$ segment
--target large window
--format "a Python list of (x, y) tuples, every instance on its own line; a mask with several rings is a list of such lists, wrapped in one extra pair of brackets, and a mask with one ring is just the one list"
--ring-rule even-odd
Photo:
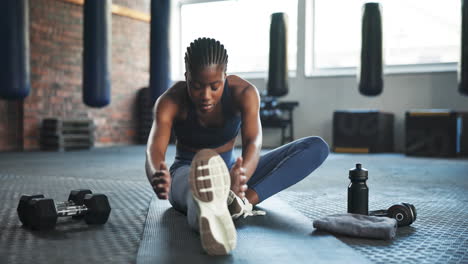
[[(182, 63), (187, 47), (194, 39), (201, 37), (210, 37), (218, 40), (225, 45), (229, 55), (228, 72), (233, 73), (266, 73), (268, 68), (269, 36), (271, 14), (277, 12), (285, 12), (288, 16), (288, 64), (290, 72), (296, 70), (297, 30), (297, 0), (238, 0), (234, 1), (211, 1), (200, 3), (188, 3), (180, 2), (180, 45), (179, 56)], [(184, 64), (179, 63), (179, 72), (184, 73)]]
[[(406, 65), (419, 65), (419, 66), (449, 63), (455, 64), (458, 60), (460, 44), (461, 14), (460, 0), (381, 0), (382, 14), (384, 49), (384, 61), (387, 66)], [(310, 73), (316, 71), (331, 69), (356, 67), (359, 62), (361, 34), (362, 8), (364, 3), (369, 1), (359, 0), (308, 0), (308, 18), (309, 22), (305, 37), (310, 41), (306, 45), (306, 71)]]

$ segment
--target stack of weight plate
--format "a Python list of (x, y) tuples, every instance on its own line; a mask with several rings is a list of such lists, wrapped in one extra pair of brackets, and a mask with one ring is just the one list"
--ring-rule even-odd
[(94, 125), (92, 120), (86, 119), (72, 119), (62, 120), (54, 118), (43, 119), (40, 136), (40, 144), (42, 150), (63, 151), (82, 149), (90, 149), (94, 144)]
[(153, 120), (153, 104), (150, 96), (150, 92), (149, 88), (143, 88), (138, 91), (137, 97), (138, 105), (138, 142), (141, 144), (146, 144)]

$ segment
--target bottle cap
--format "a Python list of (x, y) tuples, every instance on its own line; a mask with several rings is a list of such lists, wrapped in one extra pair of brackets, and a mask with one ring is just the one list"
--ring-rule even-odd
[(363, 166), (359, 163), (357, 163), (355, 168), (351, 168), (349, 171), (349, 178), (352, 180), (367, 180), (368, 178), (368, 173), (367, 169), (361, 167)]

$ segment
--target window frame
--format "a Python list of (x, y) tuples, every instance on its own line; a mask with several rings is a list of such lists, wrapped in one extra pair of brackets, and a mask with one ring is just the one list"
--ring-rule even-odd
[[(182, 26), (182, 21), (181, 14), (183, 5), (216, 2), (233, 1), (237, 0), (172, 0), (177, 6), (173, 15), (176, 19), (172, 21), (176, 23), (177, 30), (176, 33), (172, 38), (173, 43), (177, 43), (178, 44), (173, 46), (179, 50), (177, 51), (182, 51), (183, 42), (181, 44)], [(268, 68), (263, 71), (237, 72), (228, 72), (231, 74), (240, 76), (244, 78), (255, 79), (267, 79), (268, 73)], [(172, 74), (174, 78), (175, 77), (184, 78), (185, 66), (183, 62), (183, 55), (177, 52), (172, 61), (176, 61), (177, 66), (171, 68), (177, 70), (177, 75)], [(296, 41), (295, 45), (297, 46), (296, 51), (296, 70), (288, 70), (288, 78), (295, 78), (299, 69), (298, 60), (299, 48), (300, 46), (298, 44), (300, 31), (297, 26), (296, 30), (297, 34)], [(297, 13), (297, 20), (293, 22), (291, 20), (288, 24), (295, 23), (298, 27), (298, 22), (301, 11), (300, 8), (300, 2), (304, 0), (298, 0)], [(172, 51), (171, 54), (175, 54)]]
[[(295, 78), (300, 74), (307, 78), (326, 77), (357, 76), (358, 66), (354, 67), (316, 68), (315, 65), (314, 47), (315, 21), (315, 0), (298, 0), (297, 13), (297, 21), (291, 21), (288, 23), (296, 23), (297, 27), (297, 43), (293, 43), (297, 46), (296, 53), (296, 69), (288, 71), (289, 78)], [(172, 0), (176, 7), (173, 9), (172, 18), (172, 22), (175, 29), (175, 34), (171, 37), (171, 41), (176, 44), (171, 46), (177, 50), (177, 52), (171, 52), (173, 65), (172, 70), (173, 71), (172, 77), (177, 79), (184, 78), (185, 67), (183, 61), (183, 54), (179, 54), (182, 50), (181, 35), (182, 30), (181, 15), (182, 6), (188, 4), (205, 3), (227, 1), (236, 1), (234, 0)], [(409, 65), (384, 65), (383, 71), (385, 75), (415, 74), (422, 73), (457, 72), (459, 65), (459, 61), (455, 62), (441, 63), (407, 64)], [(252, 79), (267, 79), (268, 73), (268, 68), (264, 71), (246, 72), (231, 72), (229, 73)], [(298, 27), (303, 24), (303, 28)]]
[[(315, 68), (315, 45), (314, 41), (315, 37), (316, 15), (315, 0), (298, 0), (301, 1), (305, 1), (305, 8), (298, 16), (302, 15), (305, 16), (305, 32), (306, 36), (304, 37), (305, 43), (305, 49), (304, 54), (305, 58), (304, 65), (304, 74), (306, 78), (321, 77), (346, 76), (353, 76), (358, 74), (358, 66), (352, 67)], [(442, 62), (440, 63), (418, 63), (412, 64), (384, 65), (383, 70), (384, 75), (407, 74), (443, 72), (457, 72), (459, 62)], [(312, 34), (307, 34), (307, 32), (312, 32)]]

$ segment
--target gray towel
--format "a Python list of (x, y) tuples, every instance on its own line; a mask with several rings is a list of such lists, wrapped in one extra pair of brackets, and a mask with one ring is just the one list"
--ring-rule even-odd
[(324, 217), (313, 221), (313, 225), (316, 229), (326, 231), (332, 233), (365, 238), (371, 238), (389, 240), (395, 237), (397, 226), (397, 222), (394, 218), (370, 216), (355, 214), (338, 214)]

